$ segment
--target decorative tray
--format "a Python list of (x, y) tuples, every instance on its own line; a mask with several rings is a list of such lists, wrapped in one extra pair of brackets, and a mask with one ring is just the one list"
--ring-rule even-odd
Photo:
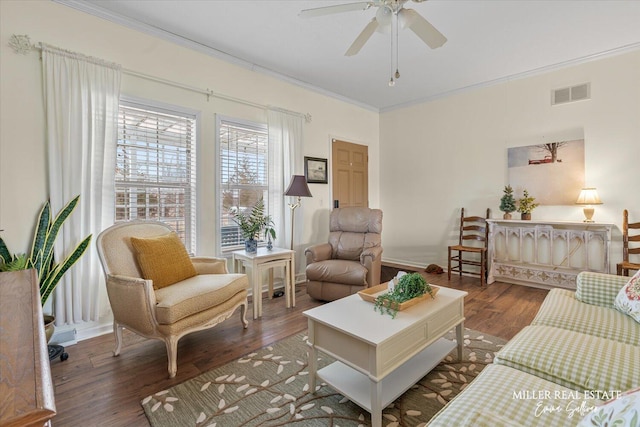
[[(365, 301), (369, 302), (374, 303), (378, 295), (388, 292), (388, 283), (384, 283), (377, 286), (372, 287), (358, 292), (358, 295)], [(398, 310), (401, 311), (423, 301), (432, 299), (430, 293), (426, 293), (419, 297), (413, 298), (399, 304)], [(435, 298), (440, 288), (434, 285), (430, 285), (432, 289), (433, 296)]]

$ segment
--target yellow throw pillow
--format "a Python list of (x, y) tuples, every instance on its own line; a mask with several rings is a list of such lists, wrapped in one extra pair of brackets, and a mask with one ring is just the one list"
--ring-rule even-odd
[(154, 289), (159, 289), (168, 286), (196, 275), (197, 274), (189, 255), (181, 240), (175, 232), (171, 232), (167, 234), (152, 238), (139, 238), (131, 237), (131, 243), (136, 252), (136, 257), (144, 279), (152, 280)]

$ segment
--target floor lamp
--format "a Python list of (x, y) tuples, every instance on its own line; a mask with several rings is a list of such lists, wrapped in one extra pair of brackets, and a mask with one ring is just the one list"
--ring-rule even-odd
[(297, 197), (297, 202), (293, 204), (289, 203), (288, 205), (291, 211), (291, 240), (290, 249), (293, 250), (294, 248), (293, 244), (294, 240), (294, 213), (295, 209), (301, 205), (301, 197), (312, 197), (305, 178), (303, 175), (293, 175), (290, 183), (287, 189), (284, 194), (287, 196)]

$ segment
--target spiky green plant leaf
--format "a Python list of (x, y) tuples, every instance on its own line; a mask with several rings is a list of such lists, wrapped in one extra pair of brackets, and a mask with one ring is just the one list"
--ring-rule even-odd
[(34, 255), (40, 255), (32, 253), (32, 259), (37, 259), (40, 261), (39, 272), (39, 278), (42, 282), (42, 278), (47, 275), (54, 258), (54, 244), (59, 231), (66, 220), (74, 210), (79, 200), (79, 194), (67, 204), (58, 214), (53, 222), (48, 225), (44, 243), (42, 250), (41, 258), (34, 258)]
[(22, 269), (34, 268), (37, 272), (40, 284), (41, 303), (44, 305), (64, 274), (76, 263), (86, 250), (90, 243), (92, 235), (87, 236), (65, 259), (56, 264), (54, 257), (54, 243), (63, 224), (75, 208), (79, 200), (79, 196), (75, 196), (58, 214), (52, 222), (51, 208), (48, 200), (39, 213), (29, 256), (24, 255), (26, 262), (17, 255), (11, 255), (4, 241), (0, 238), (0, 255), (1, 259), (0, 267), (5, 268), (7, 261), (14, 262), (7, 268)]
[(50, 203), (48, 200), (44, 205), (39, 214), (36, 229), (34, 233), (30, 255), (31, 261), (38, 272), (40, 272), (43, 260), (41, 259), (44, 252), (44, 247), (48, 230), (50, 225), (51, 217), (51, 212)]
[(43, 281), (40, 284), (40, 289), (41, 301), (43, 305), (68, 269), (75, 264), (87, 249), (91, 241), (92, 235), (90, 235), (85, 238), (63, 262), (54, 266), (54, 268), (49, 270)]
[(0, 240), (0, 264), (2, 264), (10, 262), (13, 260), (13, 257), (9, 251), (3, 239), (1, 237)]

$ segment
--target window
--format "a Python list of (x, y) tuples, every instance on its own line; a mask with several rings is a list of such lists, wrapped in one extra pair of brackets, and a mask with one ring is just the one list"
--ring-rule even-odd
[(118, 119), (118, 132), (115, 183), (115, 214), (116, 222), (131, 220), (157, 220), (169, 224), (182, 239), (188, 251), (195, 252), (195, 160), (196, 121), (195, 115), (160, 109), (128, 102), (121, 102)]
[(238, 248), (243, 244), (244, 240), (239, 228), (232, 219), (230, 209), (234, 208), (242, 211), (251, 209), (260, 198), (264, 199), (265, 206), (268, 206), (268, 134), (266, 125), (221, 118), (218, 121), (218, 174), (219, 213), (219, 227), (220, 245), (222, 252)]

